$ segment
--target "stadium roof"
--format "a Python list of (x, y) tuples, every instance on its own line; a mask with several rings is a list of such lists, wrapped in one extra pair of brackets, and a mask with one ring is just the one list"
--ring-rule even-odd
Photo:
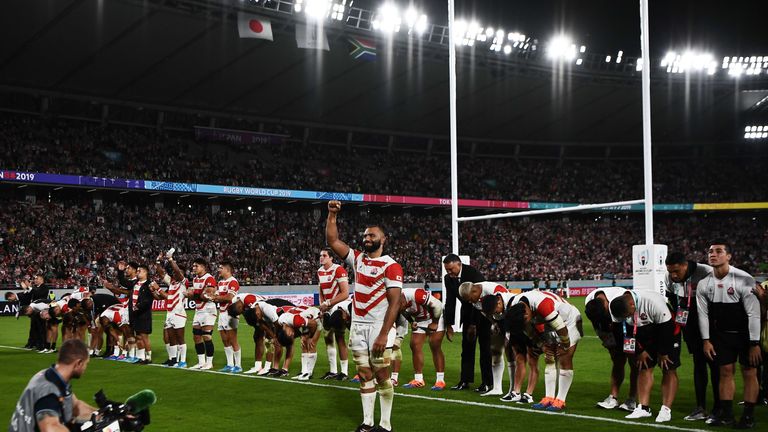
[[(280, 119), (416, 133), (446, 135), (448, 128), (448, 78), (445, 46), (437, 44), (397, 40), (393, 43), (372, 33), (339, 25), (327, 25), (330, 51), (298, 49), (294, 29), (303, 17), (262, 9), (250, 10), (270, 19), (275, 41), (239, 38), (237, 13), (248, 5), (232, 0), (223, 5), (193, 0), (166, 1), (162, 0), (61, 0), (55, 1), (5, 2), (0, 8), (0, 87), (88, 97), (98, 100), (128, 101), (153, 106), (179, 107), (267, 119)], [(478, 138), (518, 141), (611, 142), (640, 141), (642, 135), (639, 73), (613, 69), (584, 71), (564, 64), (554, 68), (520, 58), (502, 59), (472, 48), (459, 50), (459, 135), (465, 139)], [(744, 116), (755, 107), (749, 103), (767, 89), (766, 75), (741, 80), (726, 76), (673, 76), (655, 68), (652, 90), (654, 139), (658, 142), (691, 141), (711, 142), (737, 140), (743, 132)], [(372, 38), (377, 50), (373, 62), (351, 58), (349, 37)]]

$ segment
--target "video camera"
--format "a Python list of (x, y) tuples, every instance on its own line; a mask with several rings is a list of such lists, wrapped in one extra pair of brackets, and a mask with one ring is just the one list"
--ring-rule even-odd
[(150, 424), (150, 418), (149, 407), (156, 402), (155, 393), (151, 390), (145, 389), (127, 398), (124, 403), (108, 400), (102, 389), (93, 396), (99, 410), (93, 413), (90, 421), (84, 423), (79, 430), (83, 432), (127, 432), (134, 431), (139, 432), (143, 430), (144, 426)]

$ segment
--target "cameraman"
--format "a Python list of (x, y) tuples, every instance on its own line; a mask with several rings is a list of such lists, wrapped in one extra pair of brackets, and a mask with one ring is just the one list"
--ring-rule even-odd
[(86, 370), (89, 360), (88, 349), (82, 341), (75, 339), (64, 342), (60, 348), (56, 364), (48, 369), (39, 372), (33, 376), (17, 403), (10, 424), (9, 431), (13, 432), (52, 431), (68, 431), (77, 419), (85, 420), (97, 409), (82, 401), (78, 400), (71, 390), (69, 382), (82, 376)]

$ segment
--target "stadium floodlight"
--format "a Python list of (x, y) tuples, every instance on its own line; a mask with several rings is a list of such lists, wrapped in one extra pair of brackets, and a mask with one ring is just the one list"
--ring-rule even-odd
[(418, 12), (415, 8), (409, 7), (405, 12), (403, 16), (403, 20), (409, 29), (409, 33), (415, 32), (420, 35), (426, 31), (427, 27), (427, 16)]
[(378, 10), (374, 17), (372, 24), (373, 28), (386, 33), (394, 33), (399, 32), (402, 20), (398, 9), (393, 3), (384, 3)]
[(504, 48), (504, 53), (506, 54), (510, 54), (512, 50), (512, 46), (508, 45), (505, 45)]
[(576, 65), (581, 65), (583, 64), (583, 60), (584, 59), (580, 58), (576, 60)]
[(768, 125), (749, 125), (745, 127), (744, 138), (752, 140), (760, 139), (760, 140), (768, 138)]
[(342, 0), (341, 3), (335, 3), (331, 12), (331, 19), (337, 21), (343, 21), (345, 11), (346, 7), (346, 0)]
[(560, 35), (553, 38), (549, 43), (547, 47), (547, 57), (554, 61), (563, 60), (575, 60), (577, 50), (576, 46), (568, 36)]
[(607, 63), (610, 63), (611, 61), (611, 56), (609, 55), (607, 55), (605, 59), (606, 64)]
[(717, 68), (718, 64), (711, 53), (701, 53), (689, 50), (681, 54), (671, 51), (662, 59), (661, 66), (666, 67), (667, 73), (705, 72), (710, 75), (713, 75)]
[(642, 71), (643, 67), (643, 59), (638, 57), (636, 65), (635, 70), (639, 72)]
[[(331, 13), (335, 6), (333, 0), (297, 0), (294, 4), (294, 10), (299, 13), (303, 11), (306, 16), (311, 20), (319, 21), (331, 16)], [(343, 6), (341, 14), (343, 17), (343, 10), (347, 0), (343, 0), (336, 4)]]

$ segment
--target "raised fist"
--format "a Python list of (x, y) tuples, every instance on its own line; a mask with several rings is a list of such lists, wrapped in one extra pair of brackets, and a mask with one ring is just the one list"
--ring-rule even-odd
[(341, 207), (341, 202), (337, 200), (332, 200), (328, 202), (328, 209), (330, 213), (337, 213), (340, 211)]

